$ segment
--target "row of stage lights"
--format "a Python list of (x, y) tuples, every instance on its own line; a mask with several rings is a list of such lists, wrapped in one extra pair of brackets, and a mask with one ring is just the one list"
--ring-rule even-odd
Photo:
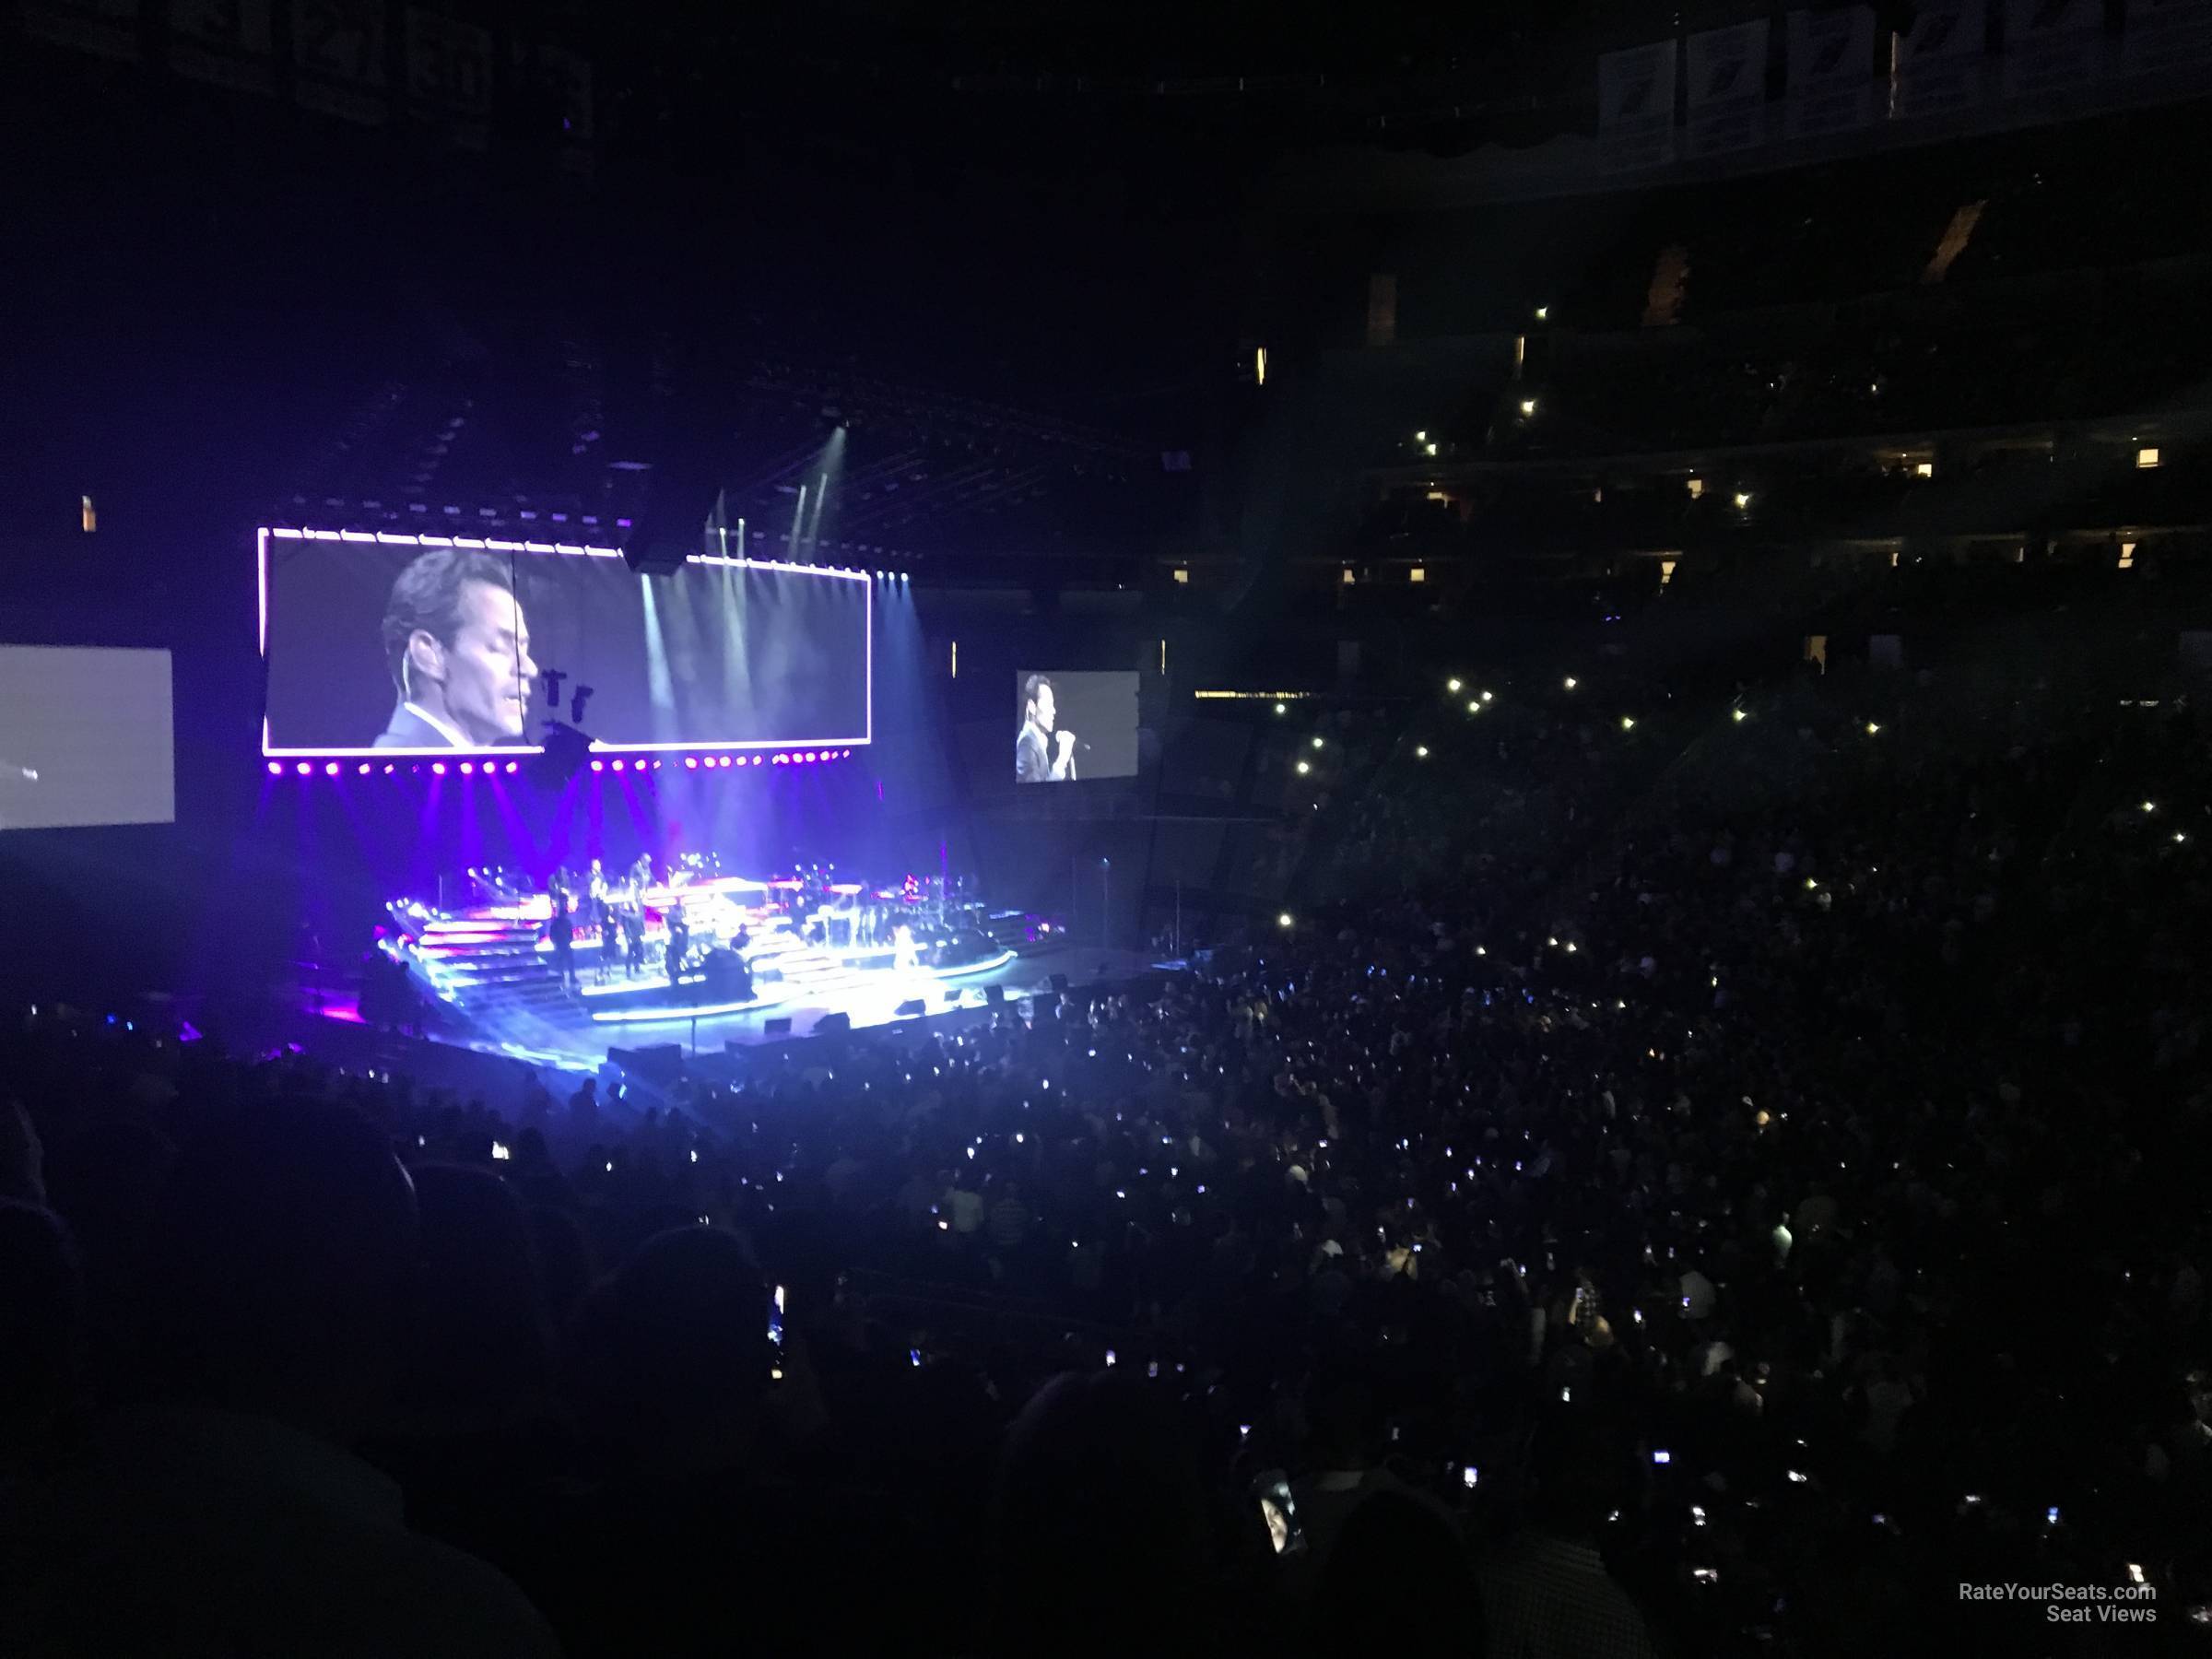
[[(743, 755), (685, 756), (681, 763), (686, 771), (725, 770), (747, 766), (811, 764), (852, 758), (852, 748), (841, 748)], [(464, 776), (518, 773), (521, 763), (515, 760), (487, 760), (479, 762), (471, 760), (400, 763), (360, 761), (353, 768), (357, 775), (365, 777), (379, 771), (387, 777), (403, 770), (410, 773), (429, 772), (440, 778), (453, 771)], [(589, 764), (592, 772), (641, 772), (664, 770), (663, 759), (617, 759), (594, 758)], [(299, 760), (290, 768), (299, 777), (311, 777), (319, 769), (315, 761)], [(340, 777), (347, 768), (338, 760), (326, 760), (319, 766), (324, 776)], [(280, 776), (288, 770), (285, 761), (271, 759), (265, 765), (269, 776)]]

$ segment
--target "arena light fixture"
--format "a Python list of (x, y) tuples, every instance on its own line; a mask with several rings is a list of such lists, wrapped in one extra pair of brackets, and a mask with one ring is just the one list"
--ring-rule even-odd
[(1447, 688), (1450, 693), (1456, 694), (1463, 689), (1463, 682), (1457, 677), (1450, 678), (1447, 682)]
[(1565, 689), (1571, 691), (1576, 688), (1578, 681), (1574, 676), (1567, 676), (1563, 682)]
[(1278, 914), (1277, 921), (1279, 927), (1286, 929), (1292, 927), (1294, 924), (1292, 915), (1288, 911)]

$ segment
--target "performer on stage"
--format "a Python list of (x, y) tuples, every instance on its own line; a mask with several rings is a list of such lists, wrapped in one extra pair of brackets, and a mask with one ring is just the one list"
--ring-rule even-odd
[(901, 976), (919, 972), (919, 948), (911, 928), (901, 922), (895, 929), (893, 935), (894, 956), (894, 971)]
[(689, 949), (690, 935), (688, 919), (683, 906), (679, 904), (669, 912), (667, 920), (667, 940), (665, 953), (666, 972), (671, 984), (676, 982)]
[(547, 931), (553, 947), (554, 964), (559, 982), (565, 988), (579, 982), (573, 954), (573, 926), (566, 893), (557, 888), (554, 895), (552, 915)]
[(623, 955), (622, 933), (610, 902), (603, 900), (601, 908), (600, 933), (599, 982), (604, 984), (609, 982), (621, 963)]
[(642, 906), (634, 900), (625, 907), (622, 915), (622, 935), (626, 947), (626, 967), (629, 977), (635, 977), (644, 964), (644, 928)]

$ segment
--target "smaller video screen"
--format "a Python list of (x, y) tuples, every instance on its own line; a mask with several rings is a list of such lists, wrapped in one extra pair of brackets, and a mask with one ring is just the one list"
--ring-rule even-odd
[(1039, 670), (1019, 672), (1016, 683), (1015, 777), (1018, 784), (1134, 777), (1138, 771), (1138, 675), (1134, 672), (1057, 671)]
[(0, 830), (171, 823), (175, 819), (171, 661), (167, 650), (0, 646)]

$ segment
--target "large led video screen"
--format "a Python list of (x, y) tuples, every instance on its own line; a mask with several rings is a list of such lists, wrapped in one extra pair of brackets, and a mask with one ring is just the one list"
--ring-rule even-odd
[(1019, 784), (1135, 776), (1138, 770), (1138, 676), (1132, 672), (1021, 671), (1016, 677), (1015, 779)]
[(871, 738), (872, 582), (866, 573), (728, 558), (692, 559), (669, 576), (638, 575), (613, 550), (537, 543), (281, 528), (260, 533), (261, 640), (267, 670), (263, 751), (270, 756), (528, 751), (539, 747), (549, 719), (571, 721), (604, 749), (744, 748), (866, 744)]
[(169, 651), (0, 646), (0, 830), (173, 822), (175, 818), (171, 660)]

